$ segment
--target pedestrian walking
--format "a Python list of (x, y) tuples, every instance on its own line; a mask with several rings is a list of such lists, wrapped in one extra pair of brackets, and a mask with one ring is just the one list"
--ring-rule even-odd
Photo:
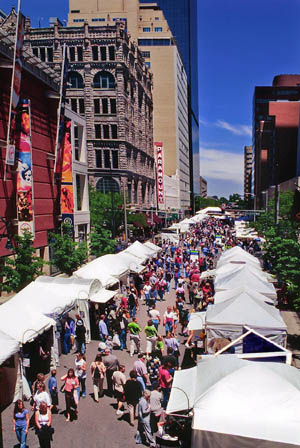
[(140, 353), (140, 338), (139, 334), (142, 330), (140, 326), (137, 322), (137, 318), (136, 317), (131, 320), (133, 321), (129, 323), (127, 327), (130, 334), (130, 356), (133, 357), (135, 351), (137, 351), (137, 353)]
[(33, 397), (34, 405), (33, 409), (36, 410), (38, 410), (40, 405), (40, 403), (45, 402), (50, 410), (51, 406), (52, 407), (51, 401), (48, 392), (46, 392), (46, 388), (45, 383), (41, 382), (38, 382), (36, 386), (37, 386), (37, 391)]
[(51, 399), (52, 405), (52, 413), (57, 412), (58, 400), (58, 392), (56, 376), (56, 369), (52, 369), (51, 371), (51, 375), (48, 381), (48, 387)]
[(157, 309), (155, 303), (150, 311), (149, 309), (149, 317), (151, 318), (152, 322), (158, 332), (158, 328), (161, 321), (160, 313)]
[(149, 356), (152, 351), (155, 351), (156, 342), (158, 334), (157, 330), (153, 324), (153, 323), (151, 319), (147, 321), (147, 326), (145, 326), (144, 331), (146, 335), (147, 342), (146, 343), (146, 355)]
[(138, 406), (138, 427), (136, 437), (136, 444), (148, 444), (152, 447), (156, 447), (155, 440), (152, 433), (150, 422), (150, 391), (146, 389), (143, 393), (143, 395), (139, 401)]
[(101, 398), (103, 395), (103, 387), (106, 369), (106, 368), (102, 360), (102, 358), (101, 354), (97, 354), (94, 361), (92, 362), (90, 367), (91, 373), (93, 380), (93, 384), (94, 398), (95, 402), (99, 403), (99, 397)]
[(138, 355), (138, 359), (134, 362), (133, 366), (133, 370), (137, 373), (137, 380), (140, 382), (143, 392), (146, 388), (146, 384), (149, 384), (149, 379), (145, 362), (145, 355), (141, 353)]
[(105, 315), (101, 315), (100, 318), (99, 325), (98, 323), (99, 333), (100, 341), (105, 342), (108, 336), (108, 330), (107, 326), (105, 322)]
[(159, 369), (159, 385), (161, 389), (163, 396), (162, 406), (165, 410), (166, 409), (170, 394), (171, 388), (171, 384), (173, 379), (168, 370), (171, 366), (168, 364), (163, 363)]
[(79, 385), (79, 383), (78, 379), (75, 375), (74, 369), (70, 368), (69, 370), (68, 368), (67, 374), (61, 377), (61, 381), (64, 381), (64, 385), (63, 390), (65, 394), (66, 412), (65, 410), (66, 417), (66, 421), (69, 422), (71, 417), (72, 409), (74, 409), (75, 413), (78, 414), (77, 408), (78, 400), (77, 389)]
[(78, 399), (79, 401), (81, 395), (84, 399), (86, 396), (86, 357), (80, 353), (78, 353), (75, 359), (75, 374), (78, 379), (79, 383), (79, 385), (77, 389)]
[(117, 408), (116, 415), (121, 416), (125, 413), (122, 409), (124, 405), (125, 397), (124, 390), (124, 386), (126, 382), (125, 370), (125, 366), (120, 364), (119, 369), (119, 370), (114, 372), (112, 378), (114, 390), (114, 395), (117, 400)]
[(75, 316), (77, 317), (75, 329), (77, 352), (79, 352), (83, 355), (85, 354), (86, 348), (86, 339), (85, 341), (86, 335), (86, 329), (84, 325), (83, 320), (79, 317), (81, 316)]
[(165, 326), (165, 330), (166, 336), (169, 332), (173, 332), (174, 322), (174, 314), (170, 305), (169, 307), (168, 305), (167, 309), (164, 314), (163, 319), (163, 325)]
[(39, 409), (35, 413), (35, 418), (36, 430), (40, 445), (40, 448), (50, 448), (51, 446), (52, 435), (53, 431), (51, 427), (52, 421), (52, 416), (51, 411), (48, 407), (46, 403), (42, 402)]
[(131, 370), (129, 376), (130, 374), (130, 379), (126, 381), (125, 385), (124, 386), (125, 397), (127, 404), (128, 412), (129, 410), (130, 424), (132, 426), (134, 426), (135, 415), (136, 411), (136, 407), (140, 398), (141, 398), (143, 391), (141, 384), (137, 379), (137, 373), (135, 370)]
[(26, 448), (26, 443), (29, 426), (29, 411), (25, 408), (24, 403), (22, 400), (18, 399), (15, 404), (13, 414), (13, 430), (16, 434), (18, 440), (20, 444), (20, 448)]
[(110, 353), (109, 349), (106, 349), (104, 353), (103, 362), (106, 368), (107, 391), (108, 396), (113, 396), (113, 386), (112, 377), (114, 372), (118, 370), (119, 366), (119, 362), (116, 356)]

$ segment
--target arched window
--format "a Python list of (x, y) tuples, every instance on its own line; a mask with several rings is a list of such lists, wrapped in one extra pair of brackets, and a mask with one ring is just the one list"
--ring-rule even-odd
[(113, 192), (120, 193), (120, 187), (117, 181), (114, 179), (110, 177), (103, 177), (97, 182), (96, 187), (97, 191), (99, 191), (102, 193), (106, 193)]
[(70, 84), (70, 88), (75, 89), (80, 89), (84, 88), (84, 84), (82, 76), (79, 73), (75, 72), (69, 72), (68, 77), (68, 83)]
[(94, 88), (107, 89), (114, 89), (115, 87), (115, 80), (114, 76), (111, 73), (103, 71), (102, 72), (98, 72), (94, 77), (94, 83), (93, 81)]

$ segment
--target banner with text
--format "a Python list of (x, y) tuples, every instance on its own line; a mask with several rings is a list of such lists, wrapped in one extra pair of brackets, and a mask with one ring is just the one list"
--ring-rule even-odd
[(73, 195), (74, 197), (73, 184), (72, 155), (71, 130), (71, 121), (65, 118), (64, 129), (64, 137), (62, 145), (62, 168), (61, 181), (60, 198), (60, 202), (62, 218), (62, 223), (71, 225), (73, 234), (74, 230), (74, 202)]
[(156, 158), (156, 166), (157, 188), (157, 192), (158, 204), (164, 204), (164, 179), (163, 158), (163, 146), (162, 142), (155, 142), (154, 145), (154, 150)]
[(34, 237), (34, 211), (33, 178), (32, 155), (31, 128), (30, 100), (20, 100), (16, 122), (16, 128), (15, 132), (17, 168), (16, 182), (17, 204), (18, 230), (18, 235), (23, 236), (25, 231), (30, 232)]
[(21, 83), (22, 61), (22, 52), (24, 39), (25, 21), (25, 17), (18, 11), (18, 16), (15, 40), (15, 47), (13, 65), (11, 90), (9, 110), (8, 132), (7, 137), (6, 160), (6, 165), (14, 165), (15, 161), (15, 141), (16, 121), (17, 109), (20, 95)]

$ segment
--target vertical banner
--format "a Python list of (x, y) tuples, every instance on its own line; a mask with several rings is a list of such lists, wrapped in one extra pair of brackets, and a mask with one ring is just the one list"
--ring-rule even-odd
[(58, 178), (61, 173), (62, 167), (62, 158), (64, 138), (65, 126), (65, 104), (66, 94), (68, 75), (68, 61), (66, 55), (66, 47), (64, 44), (63, 51), (63, 58), (61, 74), (60, 97), (58, 109), (58, 117), (57, 128), (55, 152), (54, 176), (57, 174)]
[(19, 102), (21, 83), (22, 61), (22, 53), (24, 38), (25, 22), (25, 18), (20, 12), (20, 0), (19, 0), (17, 20), (16, 28), (15, 43), (14, 55), (12, 71), (12, 78), (10, 100), (8, 120), (8, 129), (7, 138), (6, 157), (5, 174), (4, 178), (6, 179), (6, 165), (14, 165), (15, 161), (15, 138), (16, 118), (18, 102)]
[(60, 202), (62, 218), (62, 223), (70, 224), (72, 228), (72, 233), (74, 233), (74, 201), (73, 182), (72, 159), (72, 154), (71, 131), (71, 120), (65, 119), (64, 126), (63, 138), (62, 147), (62, 173), (61, 177), (60, 198)]
[(30, 100), (20, 100), (16, 123), (16, 129), (15, 133), (16, 141), (17, 174), (16, 179), (17, 208), (18, 228), (18, 235), (23, 236), (25, 231), (30, 232), (34, 236), (34, 210), (33, 203), (34, 199), (33, 190), (33, 178), (32, 155), (31, 128), (31, 119)]
[(156, 168), (157, 174), (156, 172), (157, 182), (157, 188), (158, 204), (164, 204), (164, 183), (163, 156), (163, 146), (162, 142), (155, 142), (154, 145), (154, 149), (156, 157)]

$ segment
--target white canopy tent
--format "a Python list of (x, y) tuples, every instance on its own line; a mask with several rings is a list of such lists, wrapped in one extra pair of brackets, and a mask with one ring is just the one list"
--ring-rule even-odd
[(187, 327), (189, 331), (193, 331), (202, 330), (205, 326), (206, 311), (204, 312), (195, 312), (190, 314), (190, 319)]
[(148, 259), (152, 258), (154, 254), (153, 250), (144, 245), (138, 241), (136, 241), (128, 247), (128, 248), (123, 252), (132, 254), (141, 260), (141, 263), (145, 263)]
[(18, 352), (20, 344), (18, 341), (13, 338), (2, 331), (0, 329), (0, 366), (9, 358), (13, 355)]
[(300, 445), (300, 372), (295, 368), (285, 364), (256, 362), (241, 360), (229, 355), (201, 362), (194, 368), (175, 372), (172, 390), (166, 413), (175, 413), (190, 408), (194, 409), (192, 428), (192, 447), (213, 448), (221, 446), (225, 448), (291, 448)]
[(166, 241), (170, 241), (171, 243), (178, 244), (179, 242), (179, 235), (175, 233), (162, 233), (160, 234), (162, 242)]
[[(287, 330), (284, 322), (278, 309), (269, 303), (268, 299), (265, 301), (253, 294), (245, 293), (239, 293), (235, 296), (219, 303), (209, 306), (206, 313), (206, 329), (208, 349), (213, 338), (229, 338), (233, 340), (237, 338), (243, 334), (243, 328), (245, 325), (256, 330), (261, 334), (282, 346), (286, 346), (286, 340)], [(237, 353), (242, 348), (237, 346), (236, 349)]]
[(218, 304), (226, 301), (233, 298), (237, 297), (241, 297), (242, 299), (246, 301), (252, 298), (267, 303), (274, 304), (273, 300), (263, 295), (258, 292), (247, 286), (242, 286), (237, 288), (229, 290), (224, 291), (216, 292), (214, 296), (214, 304)]
[(156, 245), (150, 241), (148, 241), (143, 244), (143, 245), (152, 250), (157, 254), (162, 251), (162, 248), (161, 247)]
[(246, 263), (251, 263), (260, 267), (260, 263), (258, 259), (252, 255), (247, 252), (239, 246), (236, 246), (232, 248), (225, 251), (221, 256), (217, 264), (217, 268), (221, 267), (222, 266), (227, 263), (239, 263), (237, 262)]
[(107, 290), (103, 288), (91, 296), (90, 300), (93, 302), (100, 303), (106, 303), (118, 294), (118, 293), (117, 289), (116, 291)]
[(73, 275), (79, 278), (90, 279), (98, 279), (101, 283), (101, 287), (109, 287), (115, 285), (123, 276), (128, 275), (129, 269), (125, 261), (118, 257), (114, 254), (109, 254), (97, 258), (79, 269)]
[(227, 263), (217, 267), (215, 271), (215, 276), (228, 274), (237, 270), (237, 267), (245, 265), (248, 267), (245, 269), (253, 270), (260, 278), (265, 280), (268, 281), (272, 281), (273, 279), (272, 275), (262, 270), (261, 266), (260, 265), (255, 263), (233, 262), (227, 262)]
[(127, 266), (129, 271), (135, 273), (142, 273), (145, 268), (146, 267), (142, 265), (140, 260), (132, 254), (128, 252), (122, 251), (116, 255), (116, 256), (126, 263)]
[(199, 223), (203, 221), (209, 217), (209, 215), (205, 213), (200, 212), (196, 212), (198, 213), (193, 217), (190, 219), (192, 219), (197, 223)]
[(215, 278), (215, 291), (217, 292), (236, 288), (240, 286), (247, 286), (252, 289), (272, 299), (276, 300), (277, 296), (275, 288), (273, 284), (267, 281), (267, 279), (261, 275), (261, 273), (256, 269), (251, 269), (246, 263), (241, 265), (236, 265), (236, 270), (231, 270), (222, 274), (217, 274)]
[(219, 207), (215, 207), (211, 206), (200, 210), (197, 212), (195, 213), (200, 214), (211, 214), (222, 213), (222, 209)]

